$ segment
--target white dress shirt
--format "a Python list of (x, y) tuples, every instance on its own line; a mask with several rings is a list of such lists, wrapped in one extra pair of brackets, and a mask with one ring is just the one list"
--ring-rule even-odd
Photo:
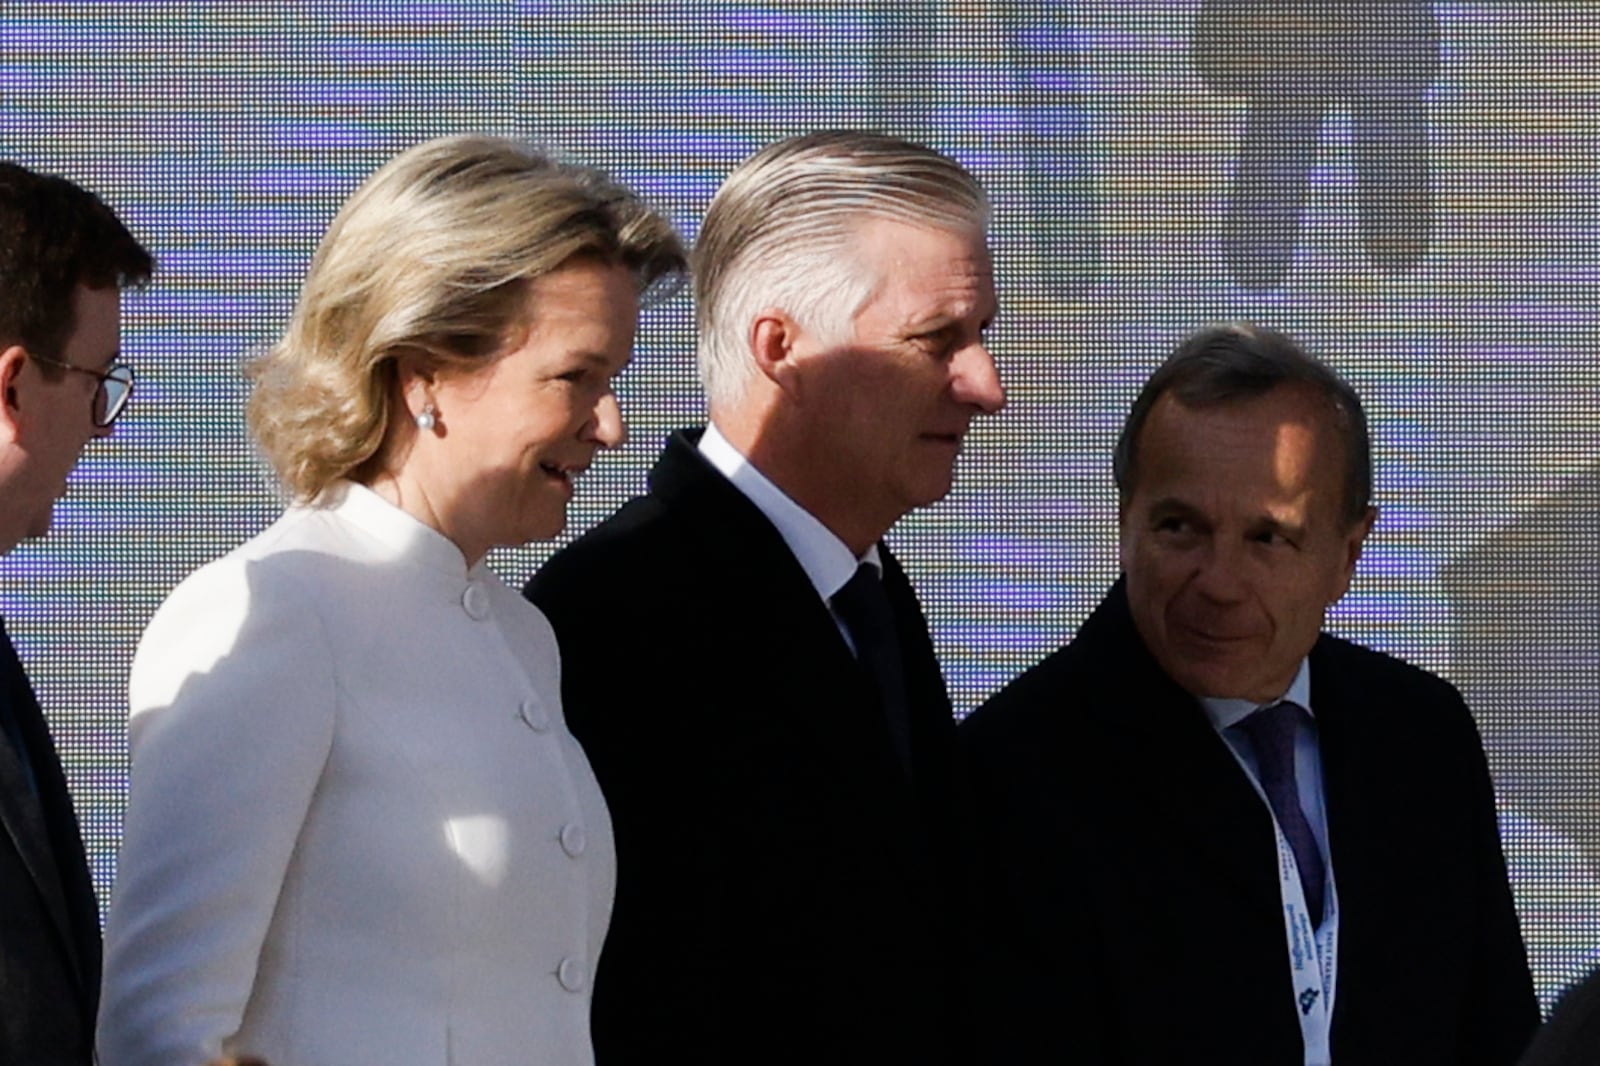
[[(872, 545), (858, 560), (841, 539), (780, 489), (731, 444), (712, 422), (707, 427), (699, 444), (700, 453), (763, 513), (777, 530), (825, 604), (831, 604), (832, 597), (852, 578), (861, 563), (869, 563), (882, 573), (882, 564), (877, 544)], [(835, 611), (834, 621), (854, 654), (854, 642)]]

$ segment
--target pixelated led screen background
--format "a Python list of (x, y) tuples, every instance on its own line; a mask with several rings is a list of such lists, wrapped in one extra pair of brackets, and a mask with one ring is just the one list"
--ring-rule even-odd
[[(1288, 330), (1331, 359), (1363, 392), (1374, 420), (1381, 521), (1334, 629), (1448, 675), (1468, 693), (1489, 746), (1520, 909), (1545, 997), (1590, 965), (1600, 941), (1600, 557), (1593, 534), (1600, 497), (1600, 371), (1597, 366), (1595, 7), (1592, 3), (1218, 0), (738, 2), (734, 0), (0, 3), (0, 155), (71, 176), (102, 193), (161, 258), (157, 284), (126, 302), (124, 349), (141, 382), (113, 440), (91, 445), (50, 535), (0, 562), (0, 602), (60, 740), (103, 898), (110, 893), (126, 784), (125, 678), (138, 633), (180, 577), (261, 529), (280, 506), (243, 430), (241, 364), (283, 327), (316, 239), (344, 196), (388, 156), (423, 137), (464, 130), (521, 135), (609, 169), (667, 209), (688, 236), (727, 170), (771, 139), (827, 125), (879, 128), (929, 142), (967, 161), (993, 193), (1002, 311), (992, 341), (1012, 403), (973, 433), (953, 497), (903, 522), (890, 537), (922, 592), (957, 705), (964, 712), (1070, 635), (1117, 573), (1109, 446), (1137, 385), (1179, 335), (1207, 321), (1250, 317)], [(687, 296), (649, 312), (621, 392), (633, 439), (586, 476), (568, 533), (582, 531), (638, 490), (667, 430), (700, 419)], [(503, 574), (519, 583), (552, 548), (545, 544), (496, 557)], [(618, 626), (662, 624), (618, 603)]]

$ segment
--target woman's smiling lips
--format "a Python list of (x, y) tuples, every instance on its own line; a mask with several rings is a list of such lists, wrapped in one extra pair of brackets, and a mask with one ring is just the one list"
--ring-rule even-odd
[(548, 463), (540, 463), (541, 470), (553, 480), (559, 482), (569, 493), (573, 490), (576, 480), (587, 470), (587, 464), (579, 465), (568, 465)]

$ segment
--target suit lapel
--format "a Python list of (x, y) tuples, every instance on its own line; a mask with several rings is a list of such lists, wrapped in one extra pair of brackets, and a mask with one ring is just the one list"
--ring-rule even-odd
[(1329, 848), (1339, 911), (1338, 982), (1332, 1036), (1335, 1051), (1380, 1021), (1393, 994), (1409, 986), (1394, 984), (1392, 947), (1395, 937), (1405, 937), (1413, 951), (1433, 942), (1425, 921), (1418, 927), (1413, 909), (1395, 901), (1408, 901), (1413, 887), (1393, 863), (1385, 861), (1382, 852), (1410, 834), (1405, 821), (1412, 813), (1403, 797), (1395, 796), (1384, 782), (1385, 737), (1367, 725), (1382, 718), (1365, 710), (1384, 697), (1338, 660), (1332, 641), (1323, 636), (1311, 654), (1312, 702), (1318, 725)]
[(970, 800), (957, 773), (955, 751), (955, 721), (942, 671), (937, 660), (920, 603), (904, 572), (886, 545), (880, 544), (886, 590), (894, 610), (906, 678), (914, 772), (913, 791), (920, 809), (933, 821), (942, 825), (969, 815)]
[[(1318, 726), (1330, 854), (1336, 871), (1341, 913), (1360, 904), (1365, 895), (1372, 862), (1369, 844), (1393, 838), (1397, 818), (1403, 819), (1408, 811), (1394, 809), (1398, 800), (1384, 789), (1381, 779), (1371, 772), (1383, 763), (1385, 737), (1367, 726), (1370, 717), (1363, 710), (1382, 698), (1382, 693), (1361, 692), (1359, 679), (1330, 659), (1331, 642), (1324, 636), (1311, 654), (1312, 699)], [(1389, 889), (1375, 883), (1371, 888), (1379, 894)]]
[(73, 970), (82, 981), (84, 975), (72, 923), (67, 909), (63, 878), (56, 862), (42, 801), (43, 794), (57, 782), (46, 763), (55, 754), (42, 714), (4, 626), (0, 622), (0, 713), (13, 716), (34, 759), (37, 794), (21, 756), (7, 735), (0, 730), (0, 821), (32, 878), (71, 961)]
[[(1379, 968), (1385, 963), (1371, 952), (1388, 949), (1381, 941), (1386, 917), (1398, 911), (1390, 902), (1405, 890), (1376, 850), (1402, 835), (1410, 809), (1386, 788), (1382, 777), (1385, 738), (1366, 726), (1371, 716), (1364, 711), (1383, 695), (1361, 689), (1360, 678), (1331, 659), (1332, 645), (1324, 636), (1311, 654), (1312, 700), (1318, 726), (1328, 838), (1340, 914), (1339, 984), (1345, 990), (1360, 989), (1368, 983), (1368, 959)], [(1348, 1016), (1353, 997), (1342, 992), (1336, 1003), (1336, 1013)]]
[[(763, 660), (774, 677), (785, 678), (785, 687), (751, 711), (780, 717), (779, 728), (830, 768), (848, 792), (877, 792), (876, 802), (866, 804), (862, 817), (890, 815), (881, 828), (890, 848), (909, 858), (908, 843), (918, 839), (915, 793), (907, 786), (883, 714), (873, 695), (872, 681), (850, 652), (827, 606), (778, 532), (755, 505), (698, 454), (696, 434), (674, 433), (650, 477), (651, 494), (698, 531), (694, 539), (704, 555), (683, 562), (721, 575), (708, 585), (712, 614), (725, 638), (741, 646), (728, 654)], [(929, 695), (929, 681), (915, 648), (907, 650), (908, 691), (914, 724), (930, 712), (919, 703)], [(886, 576), (905, 648), (904, 578), (885, 551)], [(934, 672), (943, 714), (950, 715), (941, 676)]]
[[(1081, 630), (1078, 642), (1099, 693), (1089, 704), (1103, 718), (1102, 729), (1128, 737), (1123, 749), (1140, 753), (1139, 779), (1130, 786), (1150, 819), (1169, 825), (1174, 848), (1189, 848), (1196, 875), (1214, 885), (1231, 882), (1231, 893), (1252, 908), (1267, 907), (1275, 913), (1280, 903), (1274, 860), (1276, 849), (1270, 813), (1246, 774), (1193, 697), (1169, 679), (1145, 647), (1128, 612), (1123, 584), (1119, 581)], [(1150, 838), (1158, 841), (1163, 834), (1159, 825), (1149, 828)]]

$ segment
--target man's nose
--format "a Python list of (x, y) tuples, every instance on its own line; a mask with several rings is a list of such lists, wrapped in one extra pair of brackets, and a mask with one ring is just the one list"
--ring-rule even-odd
[(1006, 404), (1006, 396), (993, 356), (982, 342), (966, 347), (955, 355), (953, 395), (959, 402), (974, 406), (986, 414), (995, 414)]
[(1201, 554), (1192, 584), (1194, 590), (1212, 602), (1223, 604), (1237, 602), (1244, 597), (1246, 589), (1244, 553), (1240, 547), (1228, 546), (1213, 541)]

